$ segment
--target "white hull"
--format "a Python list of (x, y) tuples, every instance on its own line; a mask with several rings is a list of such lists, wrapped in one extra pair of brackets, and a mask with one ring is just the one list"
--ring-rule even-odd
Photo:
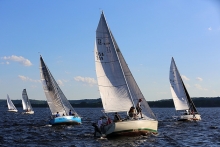
[(28, 111), (26, 112), (22, 112), (25, 114), (34, 114), (34, 111)]
[(201, 115), (197, 114), (194, 115), (196, 116), (190, 115), (182, 115), (180, 116), (180, 120), (187, 120), (192, 121), (197, 120), (195, 121), (200, 120), (201, 120)]
[(158, 121), (154, 120), (131, 120), (127, 121), (115, 122), (113, 123), (103, 127), (102, 133), (106, 135), (115, 134), (124, 134), (141, 133), (145, 133), (152, 132), (156, 133), (158, 128)]
[(10, 110), (10, 109), (7, 111), (12, 112), (17, 112), (19, 110)]

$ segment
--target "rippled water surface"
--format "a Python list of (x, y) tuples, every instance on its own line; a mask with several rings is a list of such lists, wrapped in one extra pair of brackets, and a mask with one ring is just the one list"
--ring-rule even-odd
[(79, 108), (75, 109), (82, 118), (82, 125), (76, 126), (57, 126), (53, 127), (47, 124), (50, 114), (49, 108), (34, 108), (35, 114), (33, 115), (27, 115), (20, 113), (23, 111), (19, 108), (19, 113), (7, 112), (7, 108), (0, 108), (1, 117), (0, 118), (0, 146), (37, 146), (69, 146), (84, 147), (95, 146), (93, 147), (102, 146), (124, 146), (128, 147), (139, 146), (153, 146), (157, 147), (166, 146), (181, 146), (179, 147), (188, 146), (201, 146), (199, 147), (207, 146), (220, 146), (220, 115), (219, 117), (220, 108), (198, 108), (202, 118), (202, 121), (198, 122), (176, 122), (171, 119), (175, 112), (174, 108), (153, 108), (154, 113), (157, 115), (159, 122), (158, 131), (158, 135), (154, 136), (155, 135), (132, 137), (125, 137), (105, 139), (98, 139), (93, 137), (93, 128), (91, 124), (94, 120), (98, 120), (99, 116), (102, 116), (101, 108)]

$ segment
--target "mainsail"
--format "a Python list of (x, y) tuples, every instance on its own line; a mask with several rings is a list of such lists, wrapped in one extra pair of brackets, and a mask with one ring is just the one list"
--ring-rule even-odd
[(33, 111), (32, 107), (27, 94), (26, 89), (23, 89), (22, 96), (22, 102), (23, 110), (28, 111)]
[(11, 110), (17, 110), (10, 98), (8, 94), (7, 97), (7, 101), (8, 109)]
[(138, 99), (142, 99), (142, 111), (144, 115), (152, 118), (156, 118), (155, 117), (143, 95), (140, 90), (133, 76), (130, 71), (124, 58), (116, 42), (112, 33), (109, 28), (105, 19), (104, 13), (102, 12), (101, 16), (96, 33), (95, 50), (94, 48), (95, 53), (95, 57), (96, 71), (99, 88), (102, 101), (105, 112), (115, 112), (128, 111), (131, 106), (135, 107), (138, 101)]
[(174, 59), (172, 57), (170, 68), (170, 76), (171, 92), (173, 99), (176, 111), (177, 110), (190, 110), (196, 112), (198, 112), (197, 111), (194, 104), (189, 95), (183, 82), (179, 72), (175, 63)]
[(44, 62), (42, 57), (40, 55), (40, 71), (41, 79), (43, 87), (47, 100), (49, 106), (51, 111), (52, 115), (54, 115), (58, 112), (62, 115), (68, 115), (69, 110), (70, 110), (76, 115), (74, 116), (78, 116), (78, 115), (73, 108), (56, 82), (48, 68)]

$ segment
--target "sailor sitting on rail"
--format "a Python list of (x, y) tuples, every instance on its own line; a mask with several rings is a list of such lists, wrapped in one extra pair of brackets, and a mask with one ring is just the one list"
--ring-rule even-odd
[(60, 117), (60, 115), (58, 111), (55, 117)]
[(116, 111), (114, 117), (114, 122), (122, 121), (121, 117), (120, 116)]
[(132, 106), (129, 111), (128, 114), (130, 118), (135, 119), (137, 118), (137, 114), (135, 112), (135, 108)]

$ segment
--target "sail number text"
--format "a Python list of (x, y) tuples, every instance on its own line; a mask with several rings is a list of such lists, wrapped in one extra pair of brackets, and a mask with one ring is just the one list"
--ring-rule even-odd
[(97, 60), (103, 60), (104, 58), (104, 53), (100, 52), (96, 52), (96, 56)]

